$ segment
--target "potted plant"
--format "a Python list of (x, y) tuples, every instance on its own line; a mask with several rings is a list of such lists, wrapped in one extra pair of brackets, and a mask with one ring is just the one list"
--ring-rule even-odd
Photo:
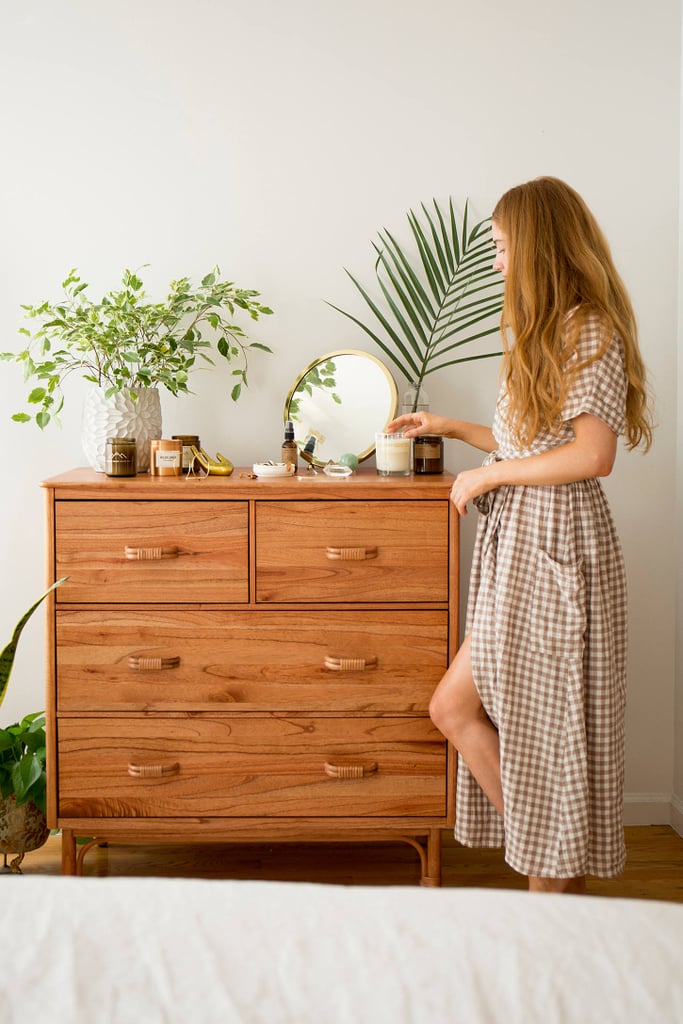
[(352, 274), (346, 271), (373, 314), (372, 327), (337, 306), (332, 307), (356, 323), (380, 348), (404, 376), (411, 386), (404, 400), (404, 411), (412, 411), (427, 404), (423, 387), (424, 377), (442, 368), (469, 361), (500, 356), (500, 351), (477, 351), (472, 354), (460, 355), (461, 346), (470, 345), (498, 332), (502, 300), (502, 278), (492, 267), (494, 253), (490, 233), (490, 218), (483, 219), (470, 228), (468, 202), (464, 206), (462, 219), (459, 225), (452, 197), (445, 212), (433, 199), (433, 213), (422, 203), (422, 219), (411, 210), (407, 214), (415, 249), (411, 254), (388, 230), (378, 232), (379, 244), (372, 243), (376, 253), (375, 272), (382, 298), (374, 299)]
[[(7, 855), (13, 853), (17, 855), (10, 865), (10, 870), (20, 874), (20, 865), (25, 853), (43, 846), (49, 834), (46, 817), (46, 751), (45, 718), (43, 712), (35, 712), (24, 717), (21, 721), (0, 729), (0, 849), (7, 867)], [(52, 585), (25, 613), (17, 624), (10, 640), (0, 654), (0, 706), (4, 700), (21, 632), (33, 613), (49, 593), (66, 581), (65, 577)]]
[(270, 352), (269, 346), (250, 340), (234, 317), (244, 314), (254, 321), (273, 311), (259, 301), (259, 293), (222, 280), (217, 266), (195, 286), (187, 276), (170, 282), (165, 301), (150, 302), (138, 272), (123, 271), (121, 285), (97, 300), (88, 295), (88, 285), (73, 268), (62, 283), (62, 298), (23, 306), (26, 318), (36, 321), (33, 331), (23, 326), (19, 331), (29, 340), (21, 352), (0, 352), (0, 359), (22, 364), (25, 380), (35, 382), (26, 399), (30, 410), (15, 413), (12, 418), (20, 423), (34, 420), (41, 429), (57, 419), (64, 402), (64, 382), (73, 373), (94, 384), (84, 410), (84, 448), (92, 466), (103, 471), (106, 436), (119, 434), (137, 437), (139, 471), (148, 468), (149, 440), (161, 436), (160, 387), (176, 396), (189, 393), (188, 375), (200, 364), (213, 365), (212, 350), (233, 367), (232, 401), (238, 401), (243, 386), (247, 386), (248, 354), (255, 349)]

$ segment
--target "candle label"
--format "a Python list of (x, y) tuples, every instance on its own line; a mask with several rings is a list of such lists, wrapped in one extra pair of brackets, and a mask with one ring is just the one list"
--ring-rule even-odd
[(167, 467), (176, 468), (180, 466), (181, 455), (179, 451), (170, 451), (156, 450), (156, 466), (159, 468)]

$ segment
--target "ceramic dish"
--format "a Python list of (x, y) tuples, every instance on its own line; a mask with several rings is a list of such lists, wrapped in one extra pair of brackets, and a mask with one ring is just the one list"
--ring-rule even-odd
[(283, 463), (254, 463), (253, 468), (254, 474), (259, 477), (284, 477), (292, 475), (294, 468), (291, 464)]

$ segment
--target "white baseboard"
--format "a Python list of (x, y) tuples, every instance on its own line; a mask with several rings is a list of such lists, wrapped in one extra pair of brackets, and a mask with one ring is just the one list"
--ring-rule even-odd
[(674, 793), (671, 803), (671, 825), (676, 830), (679, 835), (683, 836), (683, 800)]
[[(624, 824), (628, 826), (661, 825), (672, 825), (679, 831), (673, 820), (674, 810), (674, 799), (671, 793), (626, 793), (624, 799)], [(683, 825), (683, 803), (679, 802), (679, 825)]]

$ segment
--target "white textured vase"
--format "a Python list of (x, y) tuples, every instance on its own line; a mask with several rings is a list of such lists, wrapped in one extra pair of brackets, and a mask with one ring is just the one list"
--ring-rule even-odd
[(137, 399), (133, 399), (128, 392), (119, 392), (106, 399), (104, 389), (94, 387), (88, 394), (84, 404), (82, 426), (82, 441), (84, 452), (89, 463), (96, 471), (104, 472), (106, 438), (116, 436), (123, 436), (136, 438), (137, 472), (145, 472), (149, 470), (150, 440), (162, 437), (162, 424), (160, 398), (157, 388), (142, 388), (137, 391)]

